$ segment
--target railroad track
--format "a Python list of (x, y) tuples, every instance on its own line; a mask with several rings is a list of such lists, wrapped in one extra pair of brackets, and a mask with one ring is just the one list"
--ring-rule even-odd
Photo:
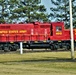
[[(30, 53), (34, 52), (32, 53), (39, 52), (61, 52), (65, 51), (69, 51), (71, 50), (66, 50), (62, 49), (56, 50), (44, 49), (25, 49), (24, 48), (23, 53)], [(11, 51), (5, 52), (2, 50), (0, 50), (0, 54), (12, 53), (10, 54), (15, 53), (20, 53), (20, 50), (15, 51)]]

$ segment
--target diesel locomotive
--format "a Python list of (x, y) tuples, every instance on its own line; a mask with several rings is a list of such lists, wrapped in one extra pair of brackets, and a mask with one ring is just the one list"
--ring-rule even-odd
[[(45, 23), (38, 22), (34, 22), (32, 23), (27, 23), (21, 24), (23, 23), (15, 24), (17, 23), (13, 24), (0, 24), (0, 50), (4, 50), (5, 51), (9, 50), (12, 51), (17, 51), (15, 50), (19, 49), (19, 42), (23, 42), (23, 48), (33, 49), (36, 48), (48, 48), (52, 50), (56, 50), (60, 48), (63, 48), (67, 50), (70, 49), (71, 44), (70, 43), (71, 38), (70, 35), (70, 29), (65, 29), (65, 27), (64, 22), (43, 22)], [(74, 36), (74, 46), (76, 43), (76, 29), (73, 30)]]

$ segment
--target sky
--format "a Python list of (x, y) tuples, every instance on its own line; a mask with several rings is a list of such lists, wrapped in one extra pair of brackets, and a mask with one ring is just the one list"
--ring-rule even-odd
[(47, 13), (50, 13), (51, 1), (52, 0), (41, 0), (41, 4), (45, 5), (45, 8), (47, 8)]

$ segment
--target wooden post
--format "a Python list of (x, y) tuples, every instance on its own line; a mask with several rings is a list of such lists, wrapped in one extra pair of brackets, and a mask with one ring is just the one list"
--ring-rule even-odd
[(23, 54), (23, 49), (22, 42), (20, 42), (20, 54)]

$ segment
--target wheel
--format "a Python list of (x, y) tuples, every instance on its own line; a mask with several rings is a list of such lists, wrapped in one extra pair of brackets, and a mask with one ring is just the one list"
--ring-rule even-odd
[(10, 51), (16, 51), (17, 49), (17, 48), (13, 46), (14, 47), (10, 47)]
[(65, 48), (64, 46), (65, 50), (70, 50), (71, 48), (72, 47), (68, 44), (66, 44)]
[(10, 52), (9, 47), (5, 46), (7, 47), (4, 47), (4, 52), (9, 52), (9, 50)]
[(50, 49), (53, 50), (57, 50), (58, 48), (56, 44), (52, 44), (54, 45), (50, 45)]
[(57, 50), (58, 48), (58, 46), (56, 45), (54, 45), (54, 50)]
[(52, 44), (50, 47), (51, 50), (54, 50), (54, 46)]
[(70, 50), (71, 49), (70, 45), (67, 45), (67, 50)]
[(15, 51), (20, 48), (19, 47), (17, 44), (16, 44), (11, 44), (9, 49), (11, 50), (9, 51)]

